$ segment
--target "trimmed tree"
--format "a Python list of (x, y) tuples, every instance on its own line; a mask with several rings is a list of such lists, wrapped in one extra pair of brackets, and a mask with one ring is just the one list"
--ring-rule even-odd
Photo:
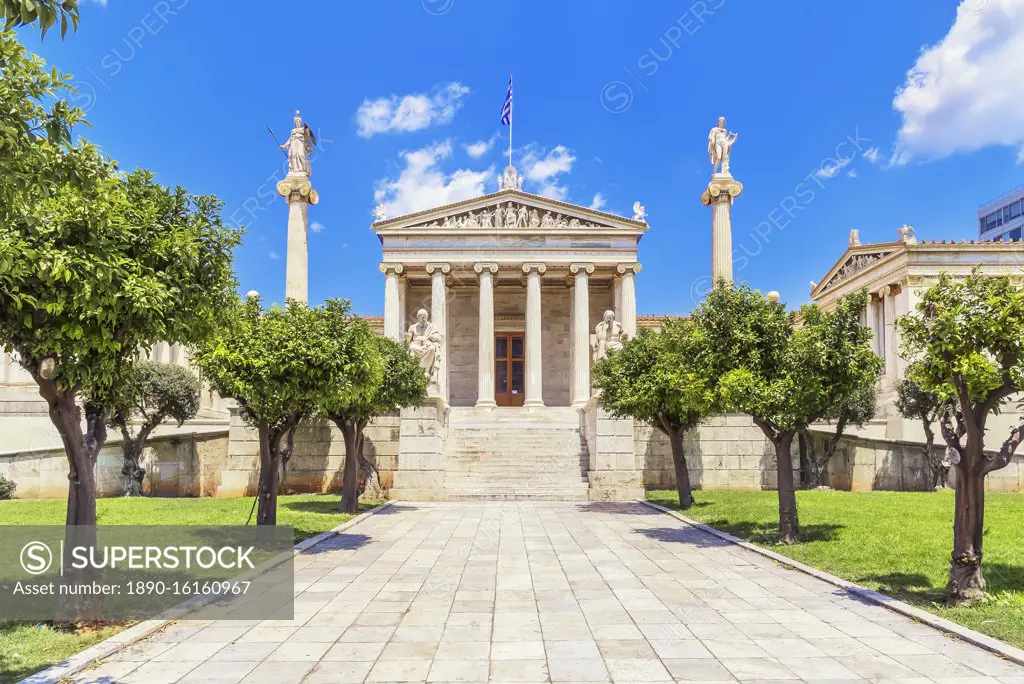
[(969, 277), (954, 278), (944, 273), (935, 285), (926, 290), (915, 310), (897, 321), (904, 356), (912, 360), (906, 373), (923, 391), (934, 393), (941, 402), (949, 401), (954, 409), (940, 412), (940, 430), (945, 442), (956, 454), (954, 536), (947, 593), (949, 602), (956, 604), (982, 599), (985, 587), (982, 569), (986, 478), (989, 473), (1007, 466), (1024, 437), (1024, 423), (1012, 428), (995, 451), (985, 452), (986, 420), (1024, 388), (1024, 335), (1020, 323), (1024, 318), (1024, 292), (1005, 276), (985, 276), (975, 270)]
[(122, 473), (125, 496), (142, 496), (145, 471), (140, 464), (143, 448), (151, 432), (167, 419), (172, 419), (180, 426), (199, 412), (201, 385), (198, 376), (190, 369), (174, 364), (141, 360), (134, 363), (123, 373), (101, 409), (104, 413), (107, 426), (120, 431), (123, 441), (123, 462)]
[(349, 314), (349, 302), (329, 299), (322, 307), (312, 308), (290, 299), (284, 309), (276, 306), (264, 311), (255, 296), (234, 306), (230, 322), (197, 350), (195, 361), (216, 391), (239, 402), (243, 420), (258, 431), (259, 463), (257, 525), (276, 525), (277, 500), (281, 473), (293, 453), (295, 428), (303, 421), (317, 416), (324, 405), (343, 402), (379, 382), (383, 366), (379, 356), (366, 341), (366, 323)]
[(826, 486), (825, 475), (828, 465), (834, 455), (847, 428), (852, 426), (861, 427), (875, 416), (877, 401), (877, 378), (866, 375), (861, 378), (862, 383), (854, 388), (851, 394), (847, 394), (840, 397), (837, 404), (830, 408), (822, 419), (834, 424), (834, 432), (825, 441), (824, 452), (820, 454), (813, 448), (814, 443), (806, 429), (802, 433), (808, 446), (808, 478), (806, 485), (813, 488)]
[(935, 436), (933, 426), (945, 413), (953, 409), (951, 402), (941, 400), (938, 394), (923, 390), (914, 380), (904, 379), (897, 384), (896, 408), (904, 418), (920, 420), (925, 437), (925, 461), (932, 478), (931, 489), (941, 489), (945, 487), (948, 480), (949, 471), (952, 465), (945, 455), (937, 455), (934, 450)]
[[(96, 522), (95, 462), (107, 434), (100, 407), (136, 354), (159, 341), (193, 343), (208, 335), (235, 296), (230, 252), (240, 242), (240, 232), (222, 225), (219, 200), (208, 196), (194, 196), (179, 188), (172, 190), (155, 183), (151, 174), (142, 170), (123, 176), (102, 165), (93, 181), (64, 184), (48, 194), (24, 195), (0, 228), (0, 345), (16, 351), (36, 382), (63, 443), (69, 463), (68, 525), (92, 525)], [(98, 401), (85, 409), (86, 426), (84, 433), (78, 399), (84, 389)]]
[(661, 333), (643, 330), (624, 344), (622, 349), (609, 355), (595, 364), (592, 371), (593, 384), (601, 393), (601, 405), (615, 417), (630, 417), (648, 424), (665, 434), (670, 443), (680, 507), (687, 510), (694, 503), (684, 447), (684, 433), (698, 425), (717, 410), (714, 384), (696, 359), (694, 348), (696, 341), (690, 321), (667, 321)]
[[(417, 406), (426, 399), (428, 380), (418, 362), (403, 345), (371, 331), (361, 320), (362, 328), (353, 330), (352, 341), (357, 347), (373, 347), (383, 362), (383, 371), (378, 381), (361, 393), (350, 393), (345, 396), (332, 395), (333, 402), (325, 404), (323, 411), (337, 426), (342, 433), (345, 444), (345, 459), (343, 469), (342, 490), (339, 508), (340, 512), (353, 514), (358, 511), (358, 498), (364, 491), (375, 497), (382, 493), (376, 466), (363, 455), (364, 432), (369, 421), (376, 417), (410, 406)], [(361, 474), (363, 486), (358, 485)]]
[(812, 304), (801, 309), (802, 325), (797, 328), (795, 314), (786, 312), (782, 305), (747, 287), (723, 283), (713, 290), (693, 316), (696, 334), (703, 338), (701, 361), (718, 380), (723, 402), (728, 409), (748, 413), (775, 447), (779, 509), (779, 541), (789, 544), (797, 539), (799, 529), (793, 472), (792, 447), (795, 435), (826, 416), (830, 410), (868, 381), (877, 381), (882, 363), (869, 347), (870, 333), (859, 322), (867, 301), (864, 291), (841, 300), (834, 312), (825, 312)]

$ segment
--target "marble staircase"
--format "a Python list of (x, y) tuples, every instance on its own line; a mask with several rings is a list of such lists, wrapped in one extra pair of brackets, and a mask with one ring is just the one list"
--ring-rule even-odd
[(520, 408), (498, 408), (452, 407), (449, 419), (448, 435), (444, 446), (445, 488), (447, 500), (473, 500), (477, 499), (582, 501), (588, 499), (588, 482), (586, 476), (588, 455), (580, 437), (580, 416), (576, 410), (568, 407)]

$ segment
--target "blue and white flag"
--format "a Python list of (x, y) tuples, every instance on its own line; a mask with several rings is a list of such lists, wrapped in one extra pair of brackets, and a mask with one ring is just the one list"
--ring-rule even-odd
[(510, 78), (507, 94), (502, 108), (501, 119), (501, 123), (504, 125), (511, 125), (512, 111), (512, 80), (510, 75)]

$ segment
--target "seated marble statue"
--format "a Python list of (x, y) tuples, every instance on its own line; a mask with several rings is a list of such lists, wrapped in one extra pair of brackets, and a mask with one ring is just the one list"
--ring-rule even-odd
[(604, 312), (603, 320), (595, 327), (595, 333), (592, 337), (593, 357), (595, 361), (605, 357), (609, 351), (616, 351), (621, 349), (626, 338), (622, 325), (615, 318), (614, 311), (608, 310)]
[(411, 352), (419, 361), (421, 367), (431, 383), (435, 383), (437, 371), (440, 363), (440, 356), (443, 340), (443, 336), (429, 320), (428, 312), (424, 309), (419, 309), (416, 315), (417, 322), (410, 326), (405, 336), (405, 342)]

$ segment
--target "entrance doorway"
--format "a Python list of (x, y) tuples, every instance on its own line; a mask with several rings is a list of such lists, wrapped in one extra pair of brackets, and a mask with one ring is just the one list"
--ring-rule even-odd
[(495, 400), (498, 406), (523, 406), (525, 399), (525, 348), (524, 335), (520, 333), (498, 333), (495, 337)]

